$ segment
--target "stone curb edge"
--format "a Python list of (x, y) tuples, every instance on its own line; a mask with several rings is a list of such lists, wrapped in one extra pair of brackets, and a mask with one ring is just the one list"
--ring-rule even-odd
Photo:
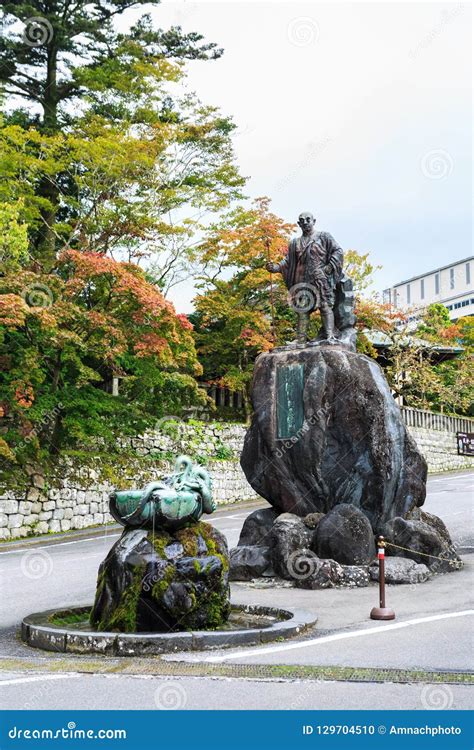
[[(297, 609), (282, 609), (252, 605), (237, 605), (232, 608), (252, 614), (286, 616), (285, 620), (280, 620), (269, 627), (228, 631), (200, 631), (169, 633), (148, 633), (124, 634), (109, 632), (90, 632), (44, 624), (58, 609), (32, 614), (24, 618), (21, 625), (21, 638), (28, 646), (58, 653), (87, 654), (101, 654), (107, 656), (140, 656), (157, 655), (182, 651), (197, 651), (215, 648), (227, 648), (239, 646), (261, 645), (281, 638), (286, 639), (297, 636), (316, 625), (318, 617), (308, 611)], [(89, 605), (67, 609), (87, 612), (91, 609)]]

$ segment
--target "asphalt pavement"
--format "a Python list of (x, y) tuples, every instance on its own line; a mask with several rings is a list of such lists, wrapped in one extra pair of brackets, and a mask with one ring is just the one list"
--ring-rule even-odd
[[(121, 533), (116, 529), (106, 527), (90, 537), (64, 536), (58, 539), (47, 538), (34, 545), (3, 545), (0, 552), (2, 608), (0, 623), (0, 701), (3, 708), (164, 708), (190, 708), (234, 709), (257, 708), (467, 708), (470, 688), (461, 684), (407, 684), (308, 680), (278, 678), (202, 677), (132, 675), (133, 666), (127, 666), (127, 674), (98, 674), (77, 674), (83, 669), (72, 661), (25, 647), (18, 639), (18, 625), (27, 613), (93, 602), (98, 565)], [(465, 672), (472, 669), (472, 573), (474, 561), (474, 534), (472, 518), (473, 473), (463, 472), (429, 477), (426, 510), (443, 518), (465, 562), (465, 569), (437, 577), (423, 584), (387, 587), (387, 600), (398, 616), (393, 623), (377, 623), (369, 620), (369, 611), (377, 602), (377, 585), (355, 590), (339, 589), (312, 591), (283, 588), (259, 588), (241, 583), (232, 584), (232, 600), (238, 602), (300, 607), (318, 613), (318, 627), (300, 639), (259, 647), (173, 655), (173, 661), (230, 665), (314, 665), (439, 672)], [(245, 517), (258, 505), (252, 504), (224, 507), (212, 516), (212, 523), (225, 533), (231, 547), (236, 543)], [(158, 691), (169, 691), (173, 700), (157, 700)], [(93, 657), (83, 657), (83, 664), (89, 659), (87, 671), (93, 669)]]

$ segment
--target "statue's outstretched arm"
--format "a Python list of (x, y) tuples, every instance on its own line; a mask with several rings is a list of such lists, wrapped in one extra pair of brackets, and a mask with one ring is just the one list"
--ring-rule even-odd
[(284, 270), (286, 269), (288, 262), (288, 252), (281, 261), (277, 263), (270, 261), (266, 263), (266, 269), (271, 273), (280, 273), (284, 274)]

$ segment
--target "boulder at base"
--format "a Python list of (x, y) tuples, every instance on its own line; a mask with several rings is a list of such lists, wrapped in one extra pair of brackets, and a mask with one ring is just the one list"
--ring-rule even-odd
[(294, 577), (297, 588), (310, 589), (321, 589), (341, 587), (359, 588), (368, 586), (369, 582), (369, 574), (367, 566), (351, 566), (341, 565), (334, 560), (329, 559), (321, 560), (316, 557), (307, 561), (307, 566), (305, 572), (301, 573), (305, 568), (303, 559), (300, 559), (298, 566), (296, 559), (293, 568), (294, 571), (300, 570), (298, 577)]
[(357, 507), (346, 504), (339, 504), (320, 520), (317, 527), (315, 539), (315, 548), (319, 557), (333, 559), (340, 563), (347, 565), (362, 565), (369, 564), (375, 556), (376, 552), (373, 531), (367, 518)]
[(344, 503), (359, 507), (368, 518), (375, 533), (383, 533), (383, 526), (394, 517), (404, 517), (414, 508), (423, 504), (425, 498), (426, 464), (405, 426), (400, 412), (381, 369), (374, 360), (338, 345), (323, 345), (297, 349), (284, 349), (262, 354), (256, 359), (252, 389), (253, 417), (251, 426), (247, 433), (241, 458), (241, 465), (251, 486), (277, 510), (304, 516), (310, 513), (327, 513), (336, 505)]
[[(388, 584), (420, 583), (426, 581), (430, 576), (430, 571), (426, 565), (417, 563), (413, 560), (407, 558), (397, 557), (386, 557), (384, 569), (385, 571), (385, 582)], [(375, 581), (379, 581), (379, 566), (376, 560), (369, 568), (370, 578)]]
[(91, 624), (100, 631), (139, 632), (164, 632), (218, 627), (226, 621), (230, 612), (230, 591), (228, 581), (229, 558), (226, 540), (220, 532), (209, 524), (201, 522), (172, 533), (162, 530), (125, 529), (99, 568), (96, 596), (91, 615)]
[[(394, 556), (408, 558), (418, 563), (426, 565), (432, 573), (449, 572), (461, 568), (463, 564), (455, 549), (446, 527), (441, 519), (431, 514), (421, 512), (417, 509), (406, 519), (399, 517), (393, 519), (386, 525), (385, 536), (388, 543), (387, 553)], [(391, 546), (390, 542), (397, 546)]]
[(275, 572), (281, 577), (287, 579), (293, 579), (293, 574), (292, 569), (295, 556), (299, 557), (301, 551), (312, 546), (314, 535), (314, 531), (310, 529), (306, 526), (301, 518), (294, 514), (284, 513), (277, 517), (269, 535), (272, 554), (272, 562)]
[(251, 580), (264, 574), (265, 571), (270, 568), (272, 557), (270, 548), (262, 545), (239, 545), (230, 551), (230, 580)]
[(274, 522), (279, 514), (271, 507), (256, 510), (248, 515), (244, 522), (240, 535), (238, 543), (239, 546), (244, 545), (248, 546), (257, 545), (268, 546), (269, 542), (269, 534)]

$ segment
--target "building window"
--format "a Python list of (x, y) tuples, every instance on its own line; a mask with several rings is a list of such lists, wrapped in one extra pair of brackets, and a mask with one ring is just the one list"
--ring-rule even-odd
[(455, 287), (455, 270), (454, 268), (450, 268), (450, 289), (454, 289)]
[(466, 284), (470, 284), (471, 282), (470, 267), (470, 263), (468, 262), (465, 267), (466, 280)]
[(411, 300), (411, 291), (410, 284), (407, 284), (406, 290), (407, 304), (410, 304)]
[(421, 299), (424, 299), (425, 295), (425, 280), (423, 279), (421, 279), (420, 284), (420, 295)]
[(436, 273), (435, 276), (435, 294), (439, 294), (440, 292), (440, 277), (439, 273)]
[(390, 304), (391, 302), (391, 289), (388, 289), (383, 291), (383, 302), (387, 304)]

